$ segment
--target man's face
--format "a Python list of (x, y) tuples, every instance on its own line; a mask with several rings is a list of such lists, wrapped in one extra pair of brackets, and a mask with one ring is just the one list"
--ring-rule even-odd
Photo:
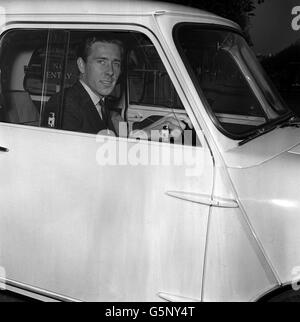
[(78, 66), (81, 73), (82, 79), (97, 95), (102, 96), (106, 96), (110, 94), (113, 90), (119, 77), (121, 69), (121, 52), (120, 48), (117, 44), (102, 42), (95, 42), (91, 47), (89, 55), (86, 62), (81, 58), (78, 59)]

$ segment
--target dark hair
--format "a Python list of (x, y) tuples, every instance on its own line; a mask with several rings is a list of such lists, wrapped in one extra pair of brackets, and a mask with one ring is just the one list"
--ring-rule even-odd
[(77, 49), (77, 58), (81, 57), (85, 62), (87, 61), (87, 57), (89, 56), (92, 45), (97, 42), (110, 43), (118, 45), (121, 51), (121, 57), (123, 57), (124, 48), (121, 40), (119, 40), (117, 36), (111, 32), (100, 32), (96, 34), (91, 34), (83, 39), (83, 40), (79, 45)]

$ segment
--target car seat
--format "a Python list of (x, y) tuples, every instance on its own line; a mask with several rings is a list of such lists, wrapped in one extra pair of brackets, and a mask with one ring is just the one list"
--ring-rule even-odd
[(39, 118), (39, 113), (31, 98), (29, 94), (22, 85), (23, 80), (25, 75), (24, 66), (28, 60), (28, 57), (30, 57), (31, 53), (25, 52), (21, 52), (16, 55), (12, 55), (12, 59), (8, 63), (6, 74), (8, 77), (6, 87), (2, 94), (2, 101), (3, 121), (11, 123), (33, 125), (37, 126)]

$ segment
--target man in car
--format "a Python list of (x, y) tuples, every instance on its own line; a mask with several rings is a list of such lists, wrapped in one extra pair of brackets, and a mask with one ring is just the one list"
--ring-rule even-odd
[[(77, 55), (77, 64), (80, 74), (79, 80), (71, 87), (66, 90), (63, 97), (63, 102), (62, 129), (66, 130), (97, 134), (107, 129), (119, 136), (118, 124), (123, 121), (120, 113), (113, 109), (108, 97), (114, 90), (120, 76), (124, 51), (122, 43), (112, 34), (107, 32), (86, 38), (79, 47)], [(142, 130), (150, 138), (150, 132), (153, 130), (160, 130), (167, 128), (172, 136), (177, 136), (181, 134), (185, 127), (185, 123), (176, 119), (172, 116), (166, 116)], [(49, 125), (49, 111), (54, 110), (59, 104), (62, 98), (61, 93), (53, 95), (46, 106), (45, 113), (47, 117), (45, 126)]]

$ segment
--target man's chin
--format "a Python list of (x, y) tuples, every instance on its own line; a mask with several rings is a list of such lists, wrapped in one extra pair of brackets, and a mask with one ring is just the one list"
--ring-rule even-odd
[(102, 96), (106, 96), (110, 95), (113, 91), (114, 87), (106, 89), (103, 90), (103, 89), (100, 91), (99, 92)]

